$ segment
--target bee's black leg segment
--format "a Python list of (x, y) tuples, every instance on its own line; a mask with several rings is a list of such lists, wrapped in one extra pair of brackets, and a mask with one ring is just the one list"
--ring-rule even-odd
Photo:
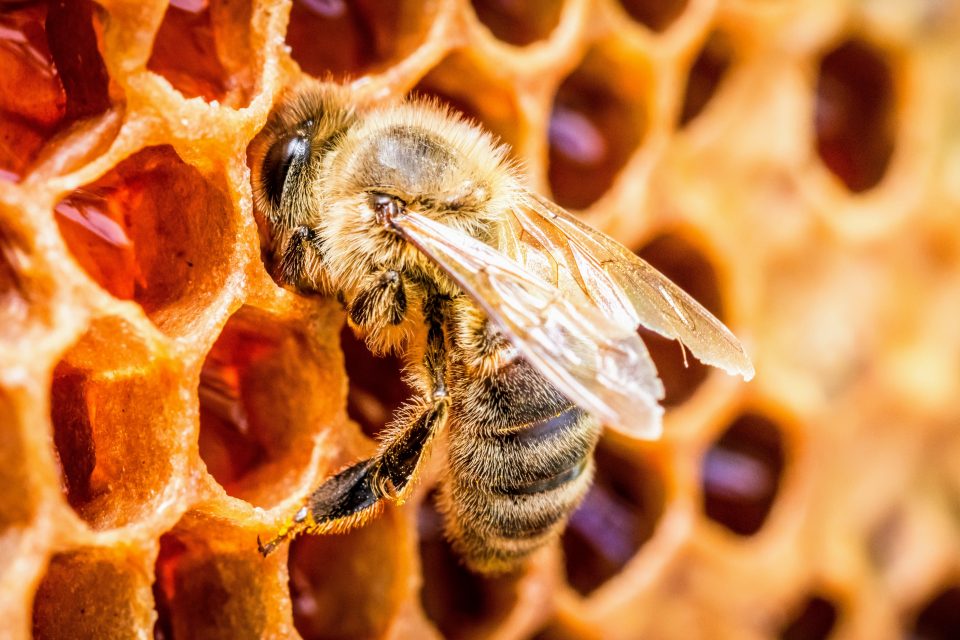
[(316, 230), (306, 226), (300, 226), (293, 229), (283, 249), (281, 258), (276, 267), (276, 277), (282, 283), (289, 284), (303, 288), (310, 288), (304, 285), (310, 281), (309, 265), (312, 260), (322, 261), (322, 250)]
[(400, 324), (404, 319), (407, 309), (407, 297), (403, 278), (396, 270), (386, 269), (373, 275), (370, 284), (361, 290), (350, 303), (349, 307), (350, 319), (356, 325), (362, 327), (368, 327), (382, 322), (394, 325)]
[(308, 497), (303, 506), (281, 528), (277, 535), (264, 545), (258, 537), (258, 549), (265, 557), (284, 541), (305, 530), (322, 528), (326, 525), (342, 521), (350, 522), (360, 518), (372, 511), (383, 496), (378, 493), (374, 485), (374, 472), (379, 462), (379, 458), (369, 458), (346, 468), (324, 482)]
[(313, 520), (318, 525), (358, 515), (375, 506), (382, 496), (377, 491), (373, 482), (374, 473), (379, 463), (378, 458), (371, 458), (355, 464), (341, 471), (321, 484), (307, 499), (305, 506)]
[(345, 529), (360, 523), (375, 513), (383, 498), (402, 503), (413, 486), (429, 444), (445, 423), (449, 408), (449, 399), (444, 394), (425, 406), (421, 413), (404, 428), (397, 431), (387, 440), (378, 455), (350, 466), (325, 481), (309, 496), (300, 510), (281, 527), (277, 535), (265, 544), (258, 539), (258, 549), (264, 557), (286, 540), (304, 531), (325, 531)]

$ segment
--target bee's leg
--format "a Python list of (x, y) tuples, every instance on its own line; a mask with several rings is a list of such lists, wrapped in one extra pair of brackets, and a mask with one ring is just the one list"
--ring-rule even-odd
[(281, 257), (275, 268), (275, 276), (281, 283), (288, 284), (303, 290), (315, 290), (323, 255), (318, 233), (312, 228), (305, 226), (299, 226), (291, 231), (282, 252)]
[(376, 328), (380, 325), (386, 324), (397, 325), (403, 321), (407, 310), (407, 298), (405, 286), (402, 278), (398, 271), (391, 269), (386, 269), (371, 275), (369, 284), (361, 289), (357, 295), (349, 304), (348, 310), (350, 319), (354, 325), (366, 328)]
[(383, 445), (377, 456), (356, 463), (323, 482), (287, 522), (282, 525), (274, 538), (265, 544), (258, 539), (258, 549), (265, 557), (284, 541), (302, 532), (321, 533), (344, 531), (365, 522), (379, 512), (385, 499), (402, 503), (410, 493), (432, 439), (444, 425), (448, 416), (449, 402), (445, 396), (429, 404), (405, 427), (397, 430)]
[(430, 394), (432, 398), (443, 397), (447, 395), (446, 383), (447, 361), (446, 338), (444, 329), (446, 321), (447, 311), (450, 301), (448, 297), (432, 292), (424, 298), (423, 311), (424, 320), (428, 328), (426, 348), (424, 354), (424, 367), (430, 379)]
[(432, 388), (428, 396), (420, 401), (419, 410), (406, 413), (412, 417), (407, 423), (394, 428), (386, 435), (377, 455), (346, 468), (324, 482), (308, 497), (303, 505), (279, 531), (276, 537), (265, 544), (258, 543), (259, 551), (266, 556), (285, 540), (303, 532), (322, 533), (344, 530), (362, 523), (379, 511), (385, 499), (402, 503), (412, 490), (430, 444), (446, 423), (450, 404), (444, 379), (446, 360), (445, 343), (441, 312), (425, 305), (428, 324), (428, 342), (423, 361)]
[(428, 446), (446, 422), (450, 403), (446, 387), (446, 371), (447, 355), (444, 328), (444, 307), (446, 299), (431, 295), (424, 300), (424, 316), (428, 327), (426, 347), (423, 356), (423, 366), (429, 385), (425, 398), (421, 399), (419, 411), (407, 413), (415, 416), (404, 428), (391, 430), (381, 446), (376, 480), (380, 495), (388, 496), (395, 501), (402, 504), (412, 489)]

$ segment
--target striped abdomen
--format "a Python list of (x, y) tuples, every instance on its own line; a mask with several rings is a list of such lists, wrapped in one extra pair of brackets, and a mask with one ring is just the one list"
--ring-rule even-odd
[(452, 413), (449, 434), (449, 469), (443, 486), (441, 506), (446, 516), (446, 531), (454, 547), (472, 569), (488, 572), (508, 571), (559, 534), (591, 483), (593, 472), (592, 453), (601, 430), (593, 418), (571, 403), (526, 362), (518, 359), (486, 377), (471, 376), (455, 362), (451, 374)]

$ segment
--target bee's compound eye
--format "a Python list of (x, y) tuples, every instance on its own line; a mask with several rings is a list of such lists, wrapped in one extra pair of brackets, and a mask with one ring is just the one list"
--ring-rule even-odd
[(288, 174), (294, 162), (301, 163), (305, 161), (310, 152), (310, 143), (308, 138), (300, 135), (291, 135), (279, 139), (270, 147), (263, 161), (262, 174), (262, 185), (272, 206), (279, 206)]

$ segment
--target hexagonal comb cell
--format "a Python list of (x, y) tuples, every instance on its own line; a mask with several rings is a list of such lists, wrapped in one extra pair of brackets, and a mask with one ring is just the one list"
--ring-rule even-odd
[(419, 547), (423, 580), (420, 597), (424, 612), (445, 638), (487, 638), (510, 612), (517, 601), (516, 587), (519, 576), (515, 575), (489, 577), (469, 572), (444, 536), (442, 516), (436, 508), (436, 493), (431, 493), (421, 504), (418, 516)]
[(257, 554), (253, 542), (247, 533), (215, 526), (206, 530), (202, 536), (192, 533), (166, 533), (160, 539), (160, 548), (155, 567), (155, 581), (152, 588), (157, 616), (153, 630), (153, 639), (160, 640), (201, 638), (220, 639), (264, 637), (288, 621), (289, 604), (276, 581), (277, 573), (265, 567), (265, 560)]
[(178, 453), (182, 454), (184, 445), (173, 434), (181, 435), (185, 408), (178, 389), (180, 373), (171, 362), (151, 359), (129, 325), (118, 319), (104, 319), (94, 322), (87, 334), (67, 353), (54, 370), (51, 391), (51, 418), (54, 430), (53, 438), (62, 472), (63, 489), (67, 500), (80, 516), (96, 529), (121, 526), (153, 513), (165, 498), (161, 491), (173, 475)]
[(653, 534), (657, 523), (664, 510), (665, 492), (659, 472), (639, 457), (619, 449), (611, 442), (602, 439), (595, 452), (596, 468), (595, 480), (583, 503), (574, 513), (562, 538), (567, 578), (570, 585), (584, 596), (589, 595), (622, 569)]
[(396, 355), (374, 356), (362, 341), (358, 339), (350, 328), (345, 326), (340, 336), (348, 382), (347, 411), (350, 418), (358, 423), (367, 436), (375, 439), (392, 418), (395, 412), (412, 394), (412, 390), (404, 381), (402, 375), (402, 361)]
[(5, 3), (0, 8), (0, 66), (4, 71), (0, 76), (0, 179), (19, 180), (28, 170), (45, 142), (74, 122), (105, 111), (110, 107), (109, 80), (99, 49), (95, 27), (98, 17), (94, 4), (88, 0), (56, 0), (48, 2)]
[(736, 419), (706, 453), (702, 470), (703, 496), (706, 515), (736, 534), (746, 536), (754, 534), (762, 527), (777, 495), (785, 462), (784, 448), (780, 428), (765, 416), (747, 412)]
[(521, 141), (520, 115), (515, 96), (501, 83), (490, 77), (464, 54), (451, 54), (429, 72), (412, 91), (416, 94), (435, 97), (468, 117), (509, 145), (516, 145)]
[(171, 147), (147, 148), (122, 162), (100, 179), (75, 191), (60, 201), (54, 209), (61, 234), (74, 257), (88, 275), (117, 298), (135, 300), (162, 331), (175, 335), (185, 334), (200, 319), (213, 298), (221, 293), (223, 283), (228, 280), (233, 236), (232, 205), (223, 187), (183, 162)]
[(309, 461), (317, 432), (335, 423), (341, 397), (335, 391), (340, 367), (337, 354), (321, 348), (302, 332), (253, 307), (244, 307), (232, 316), (206, 358), (200, 376), (200, 425), (199, 450), (208, 470), (229, 494), (265, 507), (284, 498), (290, 487), (297, 482)]
[(0, 77), (0, 172), (0, 178), (18, 180), (45, 141), (52, 136), (65, 115), (66, 97), (47, 44), (44, 23), (47, 10), (45, 2), (4, 9), (0, 13), (0, 23), (3, 29), (0, 42), (0, 64), (5, 70)]
[(559, 23), (564, 4), (562, 0), (538, 0), (527, 2), (512, 0), (472, 0), (471, 3), (478, 18), (491, 32), (496, 38), (509, 44), (521, 46), (548, 38), (550, 34)]
[(714, 32), (708, 38), (688, 73), (686, 85), (679, 123), (681, 127), (686, 126), (701, 113), (715, 94), (730, 66), (733, 56), (732, 46), (729, 37), (721, 32)]
[(826, 640), (830, 635), (836, 623), (838, 616), (837, 608), (830, 600), (818, 595), (811, 595), (790, 621), (784, 627), (777, 636), (783, 640)]
[[(637, 253), (693, 297), (712, 313), (722, 319), (722, 303), (715, 271), (704, 255), (680, 235), (672, 234), (663, 234), (650, 241)], [(709, 372), (709, 368), (690, 355), (685, 355), (677, 341), (667, 339), (649, 330), (641, 328), (640, 332), (654, 362), (665, 389), (664, 406), (674, 406), (688, 399), (705, 380)]]
[(895, 97), (894, 82), (890, 65), (881, 51), (862, 40), (848, 40), (828, 53), (821, 59), (817, 86), (815, 122), (817, 151), (824, 164), (853, 192), (862, 192), (878, 184), (884, 176), (894, 149), (894, 119)]
[(592, 50), (577, 69), (564, 80), (555, 96), (549, 126), (549, 181), (555, 201), (563, 207), (584, 209), (605, 193), (640, 143), (646, 130), (645, 90), (642, 74), (599, 50)]
[(630, 17), (655, 32), (663, 32), (682, 15), (688, 4), (688, 0), (619, 0), (620, 4)]
[(150, 588), (146, 568), (141, 566), (138, 558), (122, 554), (122, 550), (87, 549), (54, 556), (35, 596), (33, 611), (33, 637), (37, 639), (73, 637), (116, 639), (140, 637), (143, 629), (148, 628), (153, 612), (150, 603)]
[(915, 618), (909, 637), (916, 640), (950, 640), (960, 637), (960, 585), (955, 585), (943, 589), (924, 605)]
[(251, 12), (250, 1), (232, 2), (225, 0), (171, 0), (155, 38), (152, 51), (147, 65), (148, 69), (162, 75), (179, 91), (188, 98), (200, 96), (208, 101), (217, 100), (235, 106), (244, 106), (249, 98), (250, 84), (249, 57), (250, 45), (248, 28)]
[(380, 637), (394, 617), (407, 583), (406, 569), (403, 562), (404, 546), (409, 542), (395, 511), (389, 508), (374, 520), (347, 533), (326, 535), (302, 535), (291, 544), (289, 559), (290, 592), (296, 629), (304, 640), (339, 640)]
[[(294, 0), (286, 37), (293, 58), (305, 72), (317, 77), (357, 77), (383, 68), (404, 58), (420, 45), (430, 25), (433, 4), (402, 0), (387, 3), (376, 0)], [(336, 34), (336, 37), (318, 37), (318, 34)]]

